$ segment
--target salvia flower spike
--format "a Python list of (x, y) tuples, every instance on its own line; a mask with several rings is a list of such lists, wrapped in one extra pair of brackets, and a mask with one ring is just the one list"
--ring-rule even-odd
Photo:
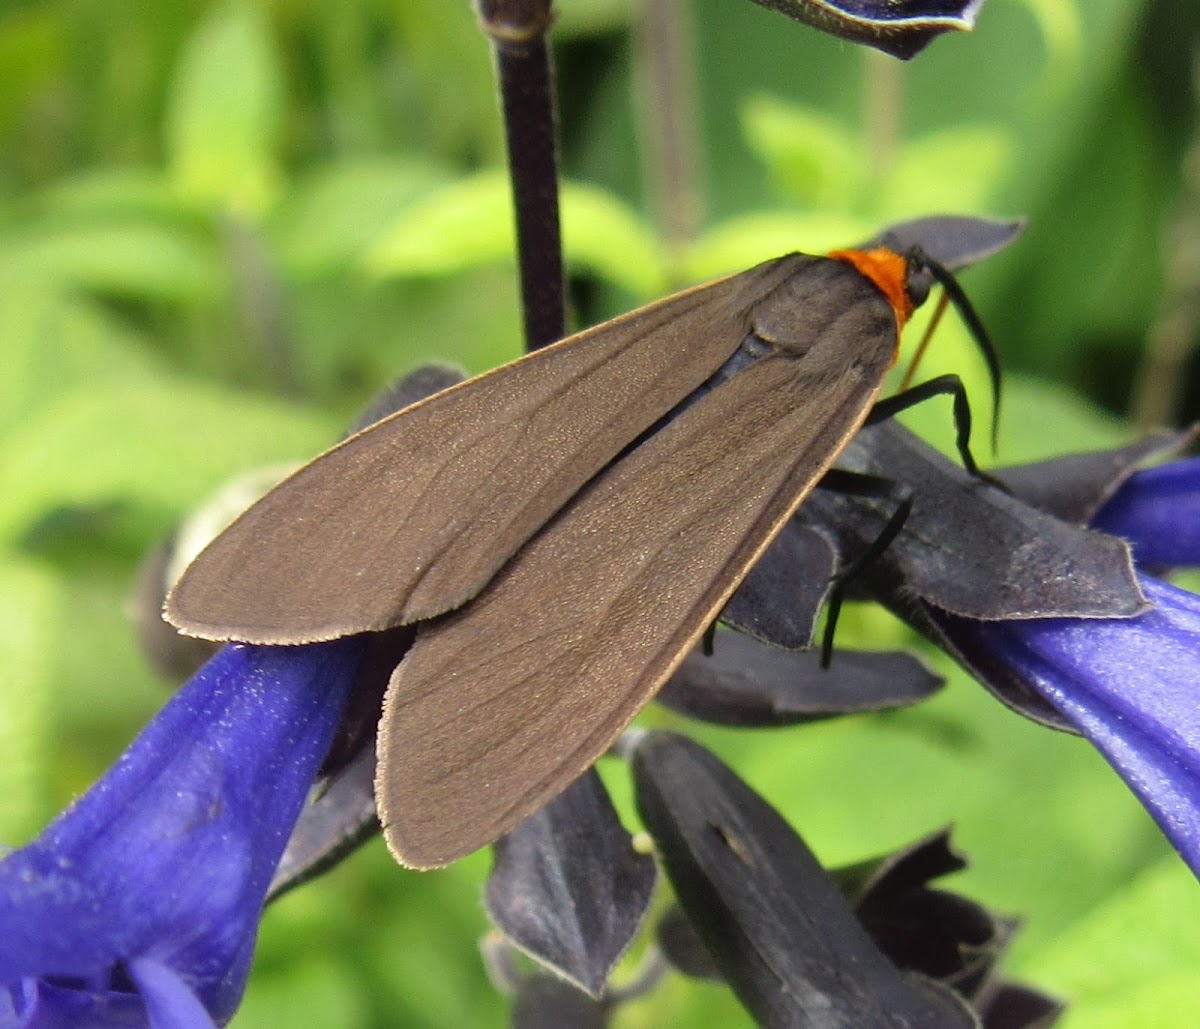
[[(1147, 808), (1193, 872), (1200, 878), (1200, 596), (1139, 572), (1140, 587), (1153, 608), (1135, 617), (1122, 619), (1040, 619), (982, 622), (942, 615), (937, 618), (950, 639), (1003, 664), (1057, 710), (1102, 753)], [(1131, 475), (1093, 517), (1092, 524), (1127, 539), (1137, 557), (1159, 566), (1200, 565), (1196, 528), (1200, 521), (1200, 461), (1188, 458)]]
[(224, 646), (164, 707), (100, 781), (55, 820), (36, 840), (0, 859), (0, 1026), (84, 1025), (98, 1029), (136, 1024), (185, 1029), (222, 1025), (232, 1017), (246, 984), (266, 888), (335, 729), (358, 666), (362, 641), (348, 640), (302, 648)]

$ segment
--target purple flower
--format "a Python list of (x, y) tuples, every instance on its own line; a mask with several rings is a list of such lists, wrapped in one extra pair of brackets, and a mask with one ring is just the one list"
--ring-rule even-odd
[(952, 635), (966, 634), (997, 655), (1092, 742), (1134, 791), (1193, 870), (1200, 876), (1200, 597), (1145, 576), (1141, 585), (1155, 609), (1132, 619), (1053, 619), (983, 623), (954, 618)]
[[(1131, 619), (1049, 619), (984, 623), (938, 615), (950, 638), (972, 650), (986, 649), (1053, 706), (1094, 743), (1140, 799), (1194, 872), (1200, 877), (1200, 596), (1140, 574), (1141, 587), (1154, 609)], [(1200, 564), (1200, 460), (1185, 460), (1141, 472), (1130, 478), (1096, 516), (1093, 526), (1129, 539), (1139, 561), (1157, 566)]]
[(1092, 527), (1130, 541), (1138, 564), (1152, 568), (1200, 566), (1200, 457), (1172, 462), (1135, 473), (1098, 512), (1091, 522)]
[(30, 1027), (75, 1025), (205, 1027), (228, 1021), (244, 992), (266, 888), (332, 736), (360, 661), (361, 640), (294, 648), (227, 645), (184, 685), (104, 776), (31, 843), (0, 861), (0, 1025)]
[(902, 59), (909, 59), (919, 52), (936, 36), (947, 31), (971, 31), (984, 0), (753, 0), (758, 4), (781, 12), (795, 19), (845, 39), (875, 47)]

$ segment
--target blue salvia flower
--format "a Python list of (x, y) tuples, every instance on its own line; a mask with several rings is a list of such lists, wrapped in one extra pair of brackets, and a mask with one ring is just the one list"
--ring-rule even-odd
[(1200, 567), (1200, 457), (1175, 461), (1134, 474), (1101, 509), (1092, 520), (1092, 527), (1130, 541), (1136, 561), (1146, 568)]
[[(953, 639), (969, 638), (1005, 663), (1063, 715), (1101, 751), (1143, 803), (1195, 874), (1200, 877), (1200, 596), (1139, 573), (1140, 584), (1153, 609), (1132, 619), (1051, 619), (986, 623), (938, 617)], [(1129, 540), (1139, 564), (1161, 567), (1200, 565), (1200, 459), (1179, 461), (1135, 474), (1095, 516), (1091, 525)]]
[(227, 645), (181, 688), (98, 783), (55, 820), (35, 841), (0, 860), (0, 1027), (149, 1026), (174, 1029), (223, 1025), (234, 1013), (246, 984), (266, 889), (336, 727), (361, 657), (360, 639), (296, 648)]
[(795, 19), (845, 39), (875, 47), (902, 59), (910, 59), (939, 34), (950, 31), (971, 31), (985, 0), (753, 0), (761, 5), (784, 13)]

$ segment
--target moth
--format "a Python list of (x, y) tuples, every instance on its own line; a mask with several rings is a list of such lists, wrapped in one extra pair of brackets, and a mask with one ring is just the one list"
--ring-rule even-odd
[(742, 579), (873, 410), (905, 323), (936, 277), (956, 290), (948, 272), (929, 253), (941, 250), (956, 264), (1007, 243), (1015, 229), (969, 219), (929, 219), (898, 228), (886, 243), (819, 256), (791, 254), (652, 303), (447, 389), (373, 424), (308, 463), (249, 509), (197, 557), (167, 599), (166, 618), (189, 636), (292, 646), (418, 623), (414, 643), (390, 679), (378, 733), (377, 805), (389, 847), (402, 864), (422, 868), (444, 865), (493, 841), (563, 790), (607, 749), (712, 624)]

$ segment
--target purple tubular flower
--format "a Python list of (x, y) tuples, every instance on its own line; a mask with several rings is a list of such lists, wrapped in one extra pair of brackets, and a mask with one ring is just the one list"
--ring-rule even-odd
[(1143, 470), (1130, 477), (1092, 518), (1092, 527), (1130, 541), (1138, 564), (1152, 568), (1200, 566), (1200, 458), (1190, 458)]
[(951, 618), (948, 629), (959, 640), (965, 636), (1002, 658), (1007, 665), (1074, 724), (1105, 756), (1147, 808), (1194, 873), (1200, 878), (1200, 597), (1149, 577), (1140, 577), (1143, 590), (1155, 608), (1132, 619), (1053, 619), (983, 623)]
[(907, 61), (923, 49), (935, 36), (948, 31), (971, 31), (984, 0), (753, 0), (758, 4), (781, 12), (795, 19), (845, 39), (875, 47)]
[[(1194, 873), (1200, 878), (1200, 597), (1139, 573), (1140, 585), (1154, 609), (1131, 619), (1049, 619), (984, 623), (941, 615), (937, 618), (953, 639), (990, 651), (1059, 711), (1098, 748), (1144, 804)], [(1159, 567), (1200, 564), (1200, 460), (1190, 458), (1140, 472), (1131, 477), (1098, 512), (1091, 526), (1128, 539), (1139, 563)]]
[(182, 687), (99, 782), (54, 821), (35, 841), (0, 860), (0, 1025), (28, 1027), (145, 1025), (186, 1029), (224, 1024), (233, 1015), (246, 984), (266, 889), (334, 731), (360, 661), (362, 640), (352, 639), (291, 649), (228, 644)]

